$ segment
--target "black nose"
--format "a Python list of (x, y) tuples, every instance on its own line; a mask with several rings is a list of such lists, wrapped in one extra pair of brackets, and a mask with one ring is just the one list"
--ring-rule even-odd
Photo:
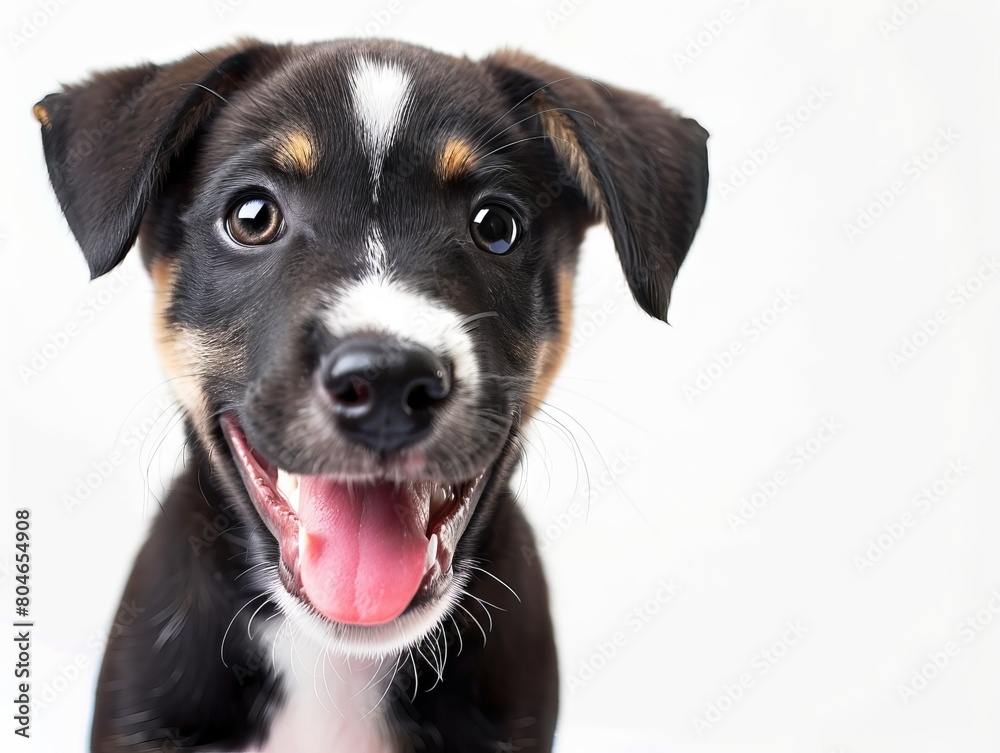
[(450, 372), (442, 360), (426, 348), (385, 338), (367, 337), (350, 339), (341, 343), (321, 361), (320, 372), (322, 385), (332, 401), (334, 415), (343, 434), (383, 455), (418, 441), (429, 433), (434, 414), (448, 396), (451, 386)]

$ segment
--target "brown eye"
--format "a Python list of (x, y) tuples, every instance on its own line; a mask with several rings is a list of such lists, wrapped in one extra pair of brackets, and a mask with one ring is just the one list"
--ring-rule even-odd
[(474, 241), (479, 248), (491, 254), (502, 255), (510, 251), (517, 243), (521, 235), (518, 221), (511, 210), (501, 204), (483, 203), (473, 213), (470, 219), (470, 233)]
[(276, 203), (267, 197), (254, 196), (241, 199), (232, 207), (226, 222), (226, 229), (231, 238), (240, 245), (251, 246), (265, 245), (274, 241), (281, 232), (283, 225), (282, 215)]

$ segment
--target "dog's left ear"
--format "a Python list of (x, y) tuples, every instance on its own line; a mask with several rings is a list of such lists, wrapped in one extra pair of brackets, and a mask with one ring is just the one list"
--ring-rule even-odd
[(51, 183), (70, 227), (85, 256), (93, 279), (116, 267), (134, 243), (145, 208), (165, 183), (171, 163), (192, 141), (198, 131), (240, 85), (272, 69), (284, 55), (283, 47), (246, 40), (233, 46), (195, 54), (167, 66), (149, 64), (96, 74), (88, 81), (47, 96), (34, 106), (34, 116), (40, 122), (43, 147)]
[(648, 97), (577, 76), (522, 53), (505, 51), (484, 59), (483, 64), (499, 85), (517, 119), (534, 124), (549, 141), (556, 157), (585, 199), (593, 221), (607, 221), (630, 288), (639, 305), (649, 314), (665, 321), (673, 282), (692, 242), (706, 204), (708, 180), (707, 131), (694, 120), (679, 116)]

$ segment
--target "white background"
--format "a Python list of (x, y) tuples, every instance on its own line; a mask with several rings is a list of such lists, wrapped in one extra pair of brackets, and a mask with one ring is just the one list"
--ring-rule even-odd
[[(48, 186), (32, 103), (90, 71), (148, 60), (163, 62), (249, 34), (276, 41), (332, 38), (372, 31), (474, 58), (510, 44), (589, 76), (655, 95), (708, 127), (713, 186), (701, 229), (676, 285), (669, 326), (647, 318), (620, 290), (621, 274), (605, 229), (588, 234), (578, 284), (574, 347), (531, 441), (521, 498), (543, 539), (562, 662), (561, 751), (994, 751), (1000, 748), (1000, 612), (1000, 597), (998, 426), (1000, 274), (978, 284), (959, 309), (959, 288), (1000, 257), (996, 234), (998, 99), (997, 7), (983, 0), (893, 3), (887, 0), (716, 2), (437, 2), (362, 0), (335, 12), (333, 3), (245, 0), (231, 8), (206, 0), (148, 3), (74, 0), (61, 4), (15, 0), (4, 9), (0, 284), (3, 513), (0, 522), (3, 621), (13, 617), (13, 506), (29, 506), (33, 516), (34, 693), (51, 701), (34, 715), (34, 751), (83, 750), (102, 636), (117, 612), (120, 588), (180, 452), (170, 409), (150, 428), (168, 393), (150, 341), (151, 294), (135, 254), (124, 265), (125, 283), (91, 282)], [(951, 641), (957, 654), (906, 703), (898, 689)], [(32, 377), (22, 372), (37, 351), (75, 322), (79, 333)], [(65, 502), (94, 467), (117, 452), (119, 462), (78, 507)], [(775, 493), (734, 531), (729, 517), (760, 484)], [(967, 469), (933, 503), (915, 501), (952, 463)], [(32, 749), (12, 736), (11, 711), (3, 706), (0, 748)], [(889, 362), (906, 337), (922, 345), (903, 364)], [(718, 700), (746, 673), (753, 682), (734, 703)], [(931, 338), (916, 334), (939, 308), (948, 316)], [(680, 587), (664, 605), (654, 601), (662, 578)], [(912, 515), (898, 540), (878, 537), (907, 513)], [(0, 674), (10, 683), (14, 654), (6, 639)], [(873, 203), (871, 225), (856, 235), (848, 230)], [(887, 209), (877, 204), (896, 180), (904, 188)], [(806, 633), (788, 646), (785, 624), (797, 620)], [(659, 612), (644, 622), (634, 612), (652, 597)], [(795, 301), (779, 314), (771, 306), (781, 293)], [(712, 368), (735, 341), (739, 356)], [(825, 420), (841, 428), (814, 441)], [(592, 496), (585, 518), (568, 512)], [(881, 560), (861, 566), (871, 545)], [(774, 491), (765, 482), (777, 474), (786, 482)], [(695, 718), (716, 720), (699, 734)], [(760, 651), (783, 653), (772, 665)], [(800, 446), (809, 460), (789, 460)], [(949, 128), (952, 143), (934, 139)]]

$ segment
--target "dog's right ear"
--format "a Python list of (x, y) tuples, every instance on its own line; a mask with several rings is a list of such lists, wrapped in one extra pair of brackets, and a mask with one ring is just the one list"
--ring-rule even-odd
[(145, 65), (95, 74), (90, 80), (45, 97), (34, 106), (34, 115), (41, 125), (43, 148), (51, 182), (69, 225), (86, 258), (93, 279), (107, 272), (122, 260), (135, 241), (146, 205), (163, 185), (172, 160), (186, 147), (220, 104), (243, 83), (273, 69), (285, 55), (285, 47), (245, 41), (233, 46), (196, 54), (169, 65)]
[(707, 131), (692, 119), (680, 116), (651, 98), (578, 76), (528, 55), (508, 50), (486, 58), (483, 63), (507, 98), (515, 119), (546, 140), (590, 207), (591, 219), (607, 221), (628, 283), (637, 302), (649, 314), (666, 322), (673, 282), (697, 231), (706, 203), (708, 183)]

